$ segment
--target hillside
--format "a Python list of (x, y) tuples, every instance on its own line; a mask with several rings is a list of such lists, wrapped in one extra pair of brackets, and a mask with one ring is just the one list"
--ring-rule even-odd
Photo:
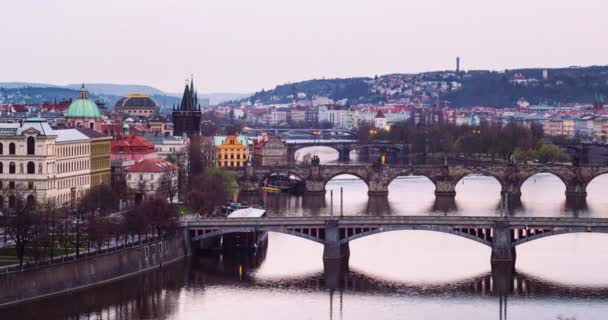
[[(60, 101), (64, 99), (74, 98), (77, 94), (77, 90), (80, 88), (81, 84), (71, 84), (64, 86), (40, 83), (18, 82), (0, 82), (0, 87), (5, 91), (3, 100), (0, 98), (5, 103), (34, 103)], [(108, 107), (111, 109), (116, 101), (125, 94), (132, 93), (145, 93), (150, 95), (159, 104), (165, 108), (170, 108), (175, 104), (179, 103), (181, 97), (181, 93), (166, 93), (159, 89), (150, 86), (140, 85), (106, 84), (108, 83), (87, 83), (86, 85), (92, 95), (98, 97), (103, 97), (108, 103)], [(251, 94), (229, 93), (210, 93), (208, 94), (199, 94), (199, 101), (203, 106), (211, 104), (214, 105), (226, 101), (242, 99)], [(73, 92), (76, 92), (74, 97)]]
[(534, 104), (581, 103), (593, 103), (597, 95), (608, 96), (608, 66), (592, 66), (549, 69), (540, 68), (507, 70), (503, 71), (474, 70), (458, 73), (451, 71), (430, 72), (417, 74), (390, 74), (371, 78), (319, 79), (281, 85), (271, 90), (257, 92), (252, 96), (241, 101), (251, 101), (261, 104), (272, 104), (291, 103), (294, 99), (301, 103), (311, 102), (315, 97), (327, 97), (336, 102), (341, 100), (351, 104), (391, 102), (409, 104), (435, 105), (438, 92), (442, 105), (448, 104), (453, 107), (488, 106), (501, 107), (513, 107), (521, 97)]

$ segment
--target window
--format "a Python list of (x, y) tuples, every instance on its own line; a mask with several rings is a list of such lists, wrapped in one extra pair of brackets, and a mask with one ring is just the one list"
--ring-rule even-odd
[(0, 143), (0, 154), (3, 154), (3, 145), (4, 144)]
[(15, 189), (15, 183), (14, 181), (10, 181), (9, 184), (9, 189)]
[(10, 162), (9, 167), (9, 173), (12, 174), (16, 173), (16, 167), (14, 162)]
[(34, 189), (34, 182), (32, 181), (28, 181), (28, 189), (30, 189), (30, 190)]
[(10, 195), (12, 196), (9, 196), (9, 205), (8, 203), (9, 208), (14, 208), (15, 206), (16, 201), (16, 197), (14, 195)]
[(0, 173), (3, 173), (3, 164), (4, 163), (0, 162)]
[(27, 163), (27, 174), (35, 174), (35, 166), (34, 162), (31, 162), (31, 161)]
[(16, 154), (16, 148), (14, 143), (10, 143), (9, 146), (9, 154), (12, 155)]
[(28, 137), (27, 140), (27, 154), (30, 155), (31, 155), (35, 154), (35, 139), (32, 137)]

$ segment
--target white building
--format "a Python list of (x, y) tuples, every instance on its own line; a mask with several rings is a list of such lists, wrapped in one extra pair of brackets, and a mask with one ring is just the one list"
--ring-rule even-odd
[(5, 207), (12, 207), (15, 202), (15, 193), (27, 197), (28, 201), (35, 200), (41, 203), (48, 203), (59, 205), (76, 201), (84, 195), (90, 187), (91, 157), (90, 138), (76, 129), (53, 130), (44, 119), (32, 118), (19, 123), (0, 123), (0, 206)]
[(382, 111), (378, 111), (374, 119), (374, 127), (378, 129), (384, 129), (387, 125), (387, 120)]
[[(161, 177), (166, 173), (172, 182), (172, 184), (177, 190), (177, 167), (169, 161), (159, 158), (146, 158), (136, 163), (127, 169), (126, 185), (129, 190), (135, 194), (135, 202), (153, 196), (159, 192), (160, 187)], [(177, 191), (174, 195), (177, 196)]]

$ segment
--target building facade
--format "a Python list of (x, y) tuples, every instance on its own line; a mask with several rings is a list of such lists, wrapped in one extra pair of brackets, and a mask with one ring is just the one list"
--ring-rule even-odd
[[(0, 123), (0, 207), (14, 207), (16, 196), (26, 197), (30, 201), (36, 201), (40, 203), (48, 203), (56, 206), (73, 204), (87, 192), (91, 185), (91, 138), (75, 129), (53, 130), (46, 120), (38, 118), (25, 119), (22, 123)], [(110, 171), (108, 167), (94, 171), (100, 176), (108, 176)], [(95, 156), (105, 158), (110, 157), (106, 149)]]
[(215, 153), (216, 163), (217, 167), (242, 167), (246, 165), (249, 158), (249, 151), (247, 137), (240, 135), (239, 136), (231, 135), (229, 136), (218, 136), (214, 137), (214, 144), (216, 149)]
[(270, 136), (263, 134), (265, 135), (260, 136), (254, 146), (253, 151), (253, 160), (255, 165), (264, 166), (283, 166), (288, 164), (288, 149), (286, 143), (279, 138)]
[(124, 115), (127, 115), (133, 117), (138, 117), (149, 118), (153, 116), (156, 112), (159, 107), (158, 104), (147, 94), (138, 93), (134, 94), (128, 94), (116, 102), (113, 112)]
[(90, 140), (90, 181), (91, 187), (102, 184), (111, 185), (111, 149), (112, 137), (103, 134), (91, 129), (85, 128), (78, 129), (78, 131), (87, 136)]
[(136, 163), (127, 169), (126, 184), (130, 192), (133, 193), (135, 202), (151, 197), (159, 193), (160, 185), (162, 180), (161, 177), (166, 174), (166, 177), (170, 179), (173, 186), (176, 187), (178, 182), (177, 167), (166, 160), (159, 158), (147, 158)]

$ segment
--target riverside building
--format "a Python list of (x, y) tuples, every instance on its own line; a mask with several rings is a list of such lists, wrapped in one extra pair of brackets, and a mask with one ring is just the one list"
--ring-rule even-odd
[(106, 181), (110, 173), (109, 167), (105, 165), (92, 169), (91, 164), (93, 160), (107, 159), (110, 155), (108, 148), (97, 148), (92, 152), (92, 144), (98, 146), (106, 143), (104, 138), (100, 136), (92, 137), (76, 129), (53, 130), (45, 119), (37, 118), (31, 118), (18, 123), (0, 123), (0, 206), (3, 208), (15, 206), (15, 198), (18, 193), (29, 201), (52, 204), (57, 206), (71, 204), (78, 200), (89, 190), (91, 186)]

